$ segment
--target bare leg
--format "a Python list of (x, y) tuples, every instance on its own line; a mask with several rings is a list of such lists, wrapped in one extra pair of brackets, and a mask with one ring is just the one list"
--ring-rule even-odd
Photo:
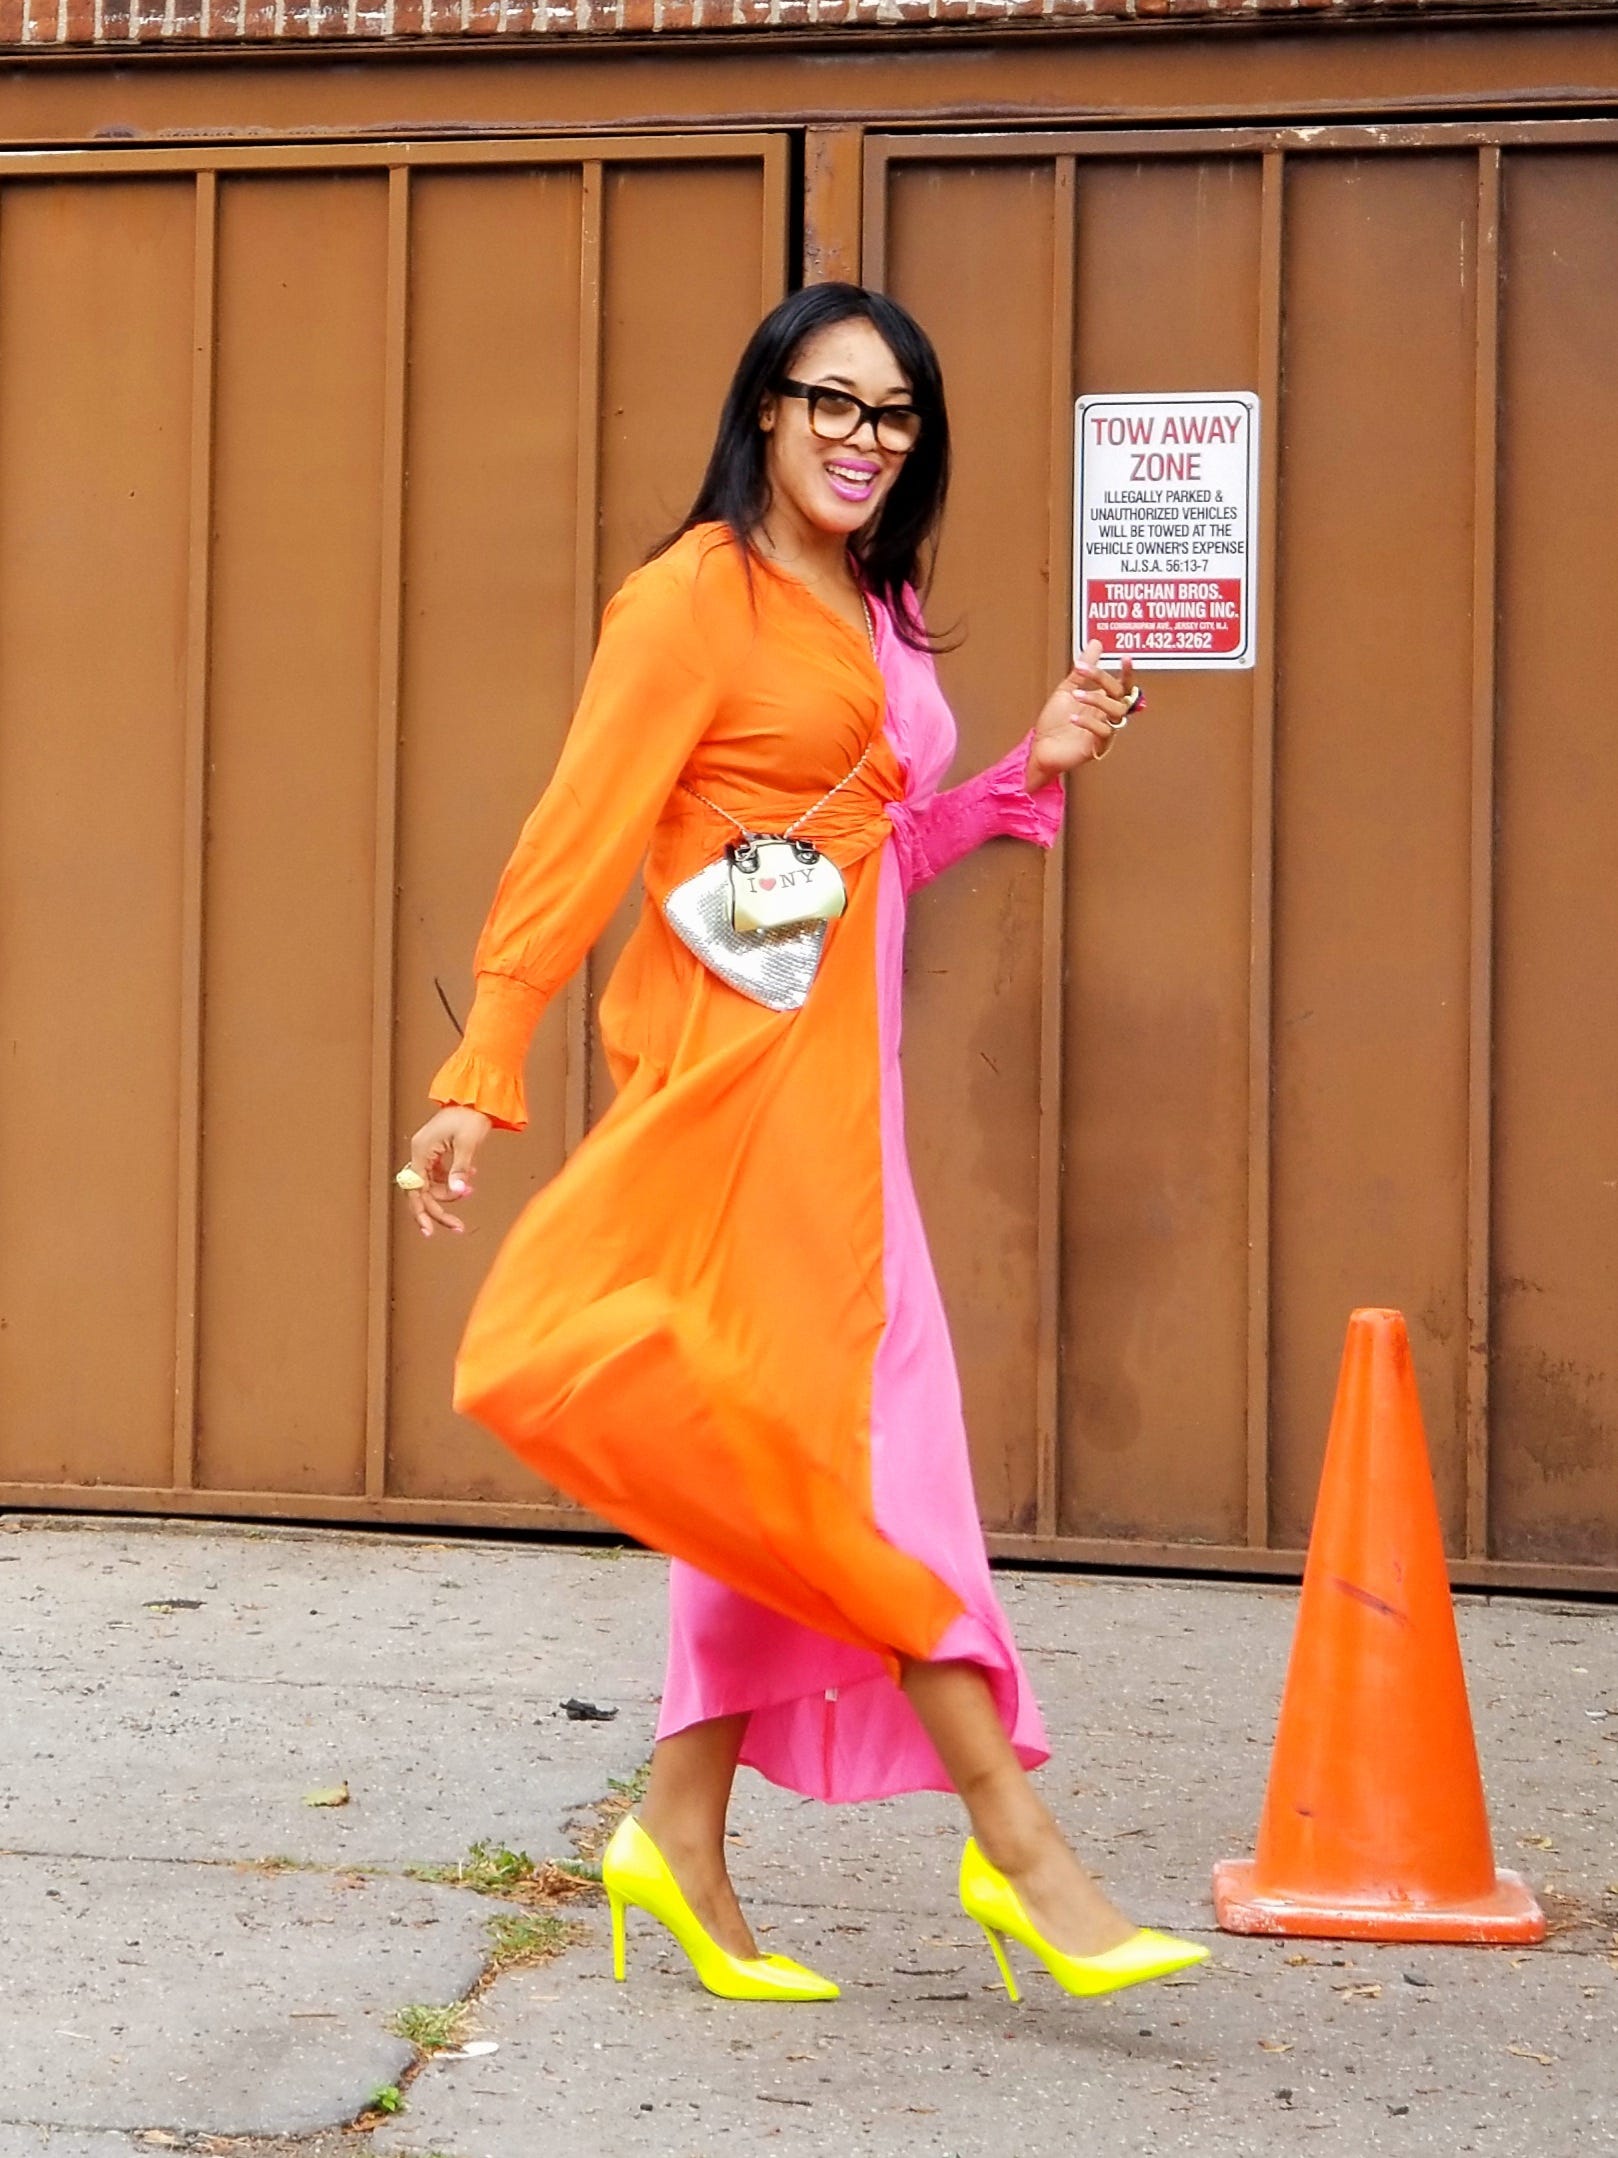
[(1084, 1870), (1064, 1840), (1056, 1822), (1019, 1763), (1004, 1730), (984, 1674), (970, 1663), (912, 1663), (905, 1667), (902, 1684), (967, 1809), (975, 1838), (984, 1854), (1014, 1885), (1034, 1925), (1056, 1948), (1073, 1955), (1094, 1955), (1122, 1942), (1135, 1930)]
[(699, 1921), (727, 1953), (753, 1959), (759, 1952), (729, 1880), (725, 1849), (725, 1827), (732, 1786), (748, 1717), (737, 1715), (696, 1724), (656, 1744), (646, 1795), (636, 1809), (636, 1818), (662, 1854)]

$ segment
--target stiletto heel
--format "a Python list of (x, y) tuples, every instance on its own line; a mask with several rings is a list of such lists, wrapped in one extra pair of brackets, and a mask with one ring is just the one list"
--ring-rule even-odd
[(960, 1871), (960, 1900), (965, 1914), (980, 1924), (988, 1938), (1013, 2002), (1019, 1997), (1001, 1942), (1012, 1938), (1033, 1952), (1063, 1989), (1075, 1995), (1095, 1996), (1168, 1975), (1207, 1959), (1207, 1947), (1143, 1928), (1118, 1945), (1095, 1956), (1081, 1957), (1060, 1951), (1036, 1930), (1012, 1884), (983, 1855), (973, 1839), (968, 1841), (963, 1852)]
[(983, 1924), (982, 1929), (998, 1966), (1009, 1997), (1013, 2003), (1020, 2001), (1020, 1993), (999, 1937), (988, 1924)]
[(712, 1993), (726, 1999), (784, 2002), (827, 2001), (840, 1997), (838, 1985), (782, 1955), (740, 1958), (725, 1952), (700, 1923), (654, 1842), (632, 1816), (626, 1816), (614, 1833), (602, 1858), (602, 1879), (608, 1895), (613, 1925), (614, 1977), (625, 1977), (625, 1907), (637, 1907), (664, 1925), (687, 1956), (702, 1984)]

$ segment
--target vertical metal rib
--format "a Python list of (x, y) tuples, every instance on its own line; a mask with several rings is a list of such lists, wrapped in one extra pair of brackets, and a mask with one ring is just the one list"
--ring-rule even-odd
[(885, 142), (868, 135), (863, 145), (860, 223), (861, 235), (861, 274), (863, 282), (872, 289), (885, 290), (886, 265), (887, 213), (890, 183), (890, 168)]
[(405, 444), (408, 344), (410, 173), (398, 165), (388, 175), (383, 399), (373, 851), (370, 1149), (365, 1462), (365, 1495), (375, 1500), (386, 1492), (391, 1340), (392, 1241), (395, 1218), (395, 1195), (391, 1177), (398, 1141), (394, 1130), (398, 787)]
[[(1058, 1534), (1060, 1510), (1060, 1346), (1062, 1266), (1062, 1162), (1065, 905), (1065, 846), (1058, 845), (1047, 860), (1043, 885), (1037, 1163), (1036, 1272), (1035, 1526), (1039, 1537)], [(1075, 277), (1076, 273), (1076, 159), (1057, 157), (1053, 166), (1050, 386), (1049, 406), (1048, 665), (1053, 679), (1065, 674), (1071, 664), (1072, 507)]]
[(1488, 1555), (1489, 1390), (1491, 1337), (1493, 979), (1495, 761), (1497, 669), (1496, 622), (1501, 179), (1501, 150), (1487, 145), (1479, 150), (1477, 182), (1477, 264), (1473, 503), (1471, 781), (1469, 864), (1469, 1017), (1467, 1183), (1467, 1345), (1465, 1471), (1465, 1554), (1472, 1559)]
[[(579, 342), (575, 515), (573, 698), (580, 694), (592, 655), (596, 633), (600, 568), (600, 437), (603, 299), (603, 166), (593, 159), (582, 167), (581, 203)], [(565, 1039), (564, 1144), (569, 1154), (584, 1138), (590, 1118), (590, 1030), (593, 963), (588, 957), (567, 986), (563, 1002)]]
[(1259, 1549), (1269, 1542), (1271, 1291), (1271, 1221), (1276, 655), (1279, 467), (1282, 360), (1284, 154), (1271, 150), (1262, 160), (1260, 219), (1258, 370), (1261, 421), (1258, 558), (1253, 588), (1259, 633), (1253, 686), (1251, 767), (1247, 1195), (1248, 1294), (1245, 1492), (1246, 1542)]
[(805, 139), (803, 278), (806, 284), (834, 280), (861, 281), (860, 250), (860, 204), (862, 169), (863, 129), (846, 126), (809, 127)]
[(762, 148), (760, 183), (762, 223), (761, 244), (761, 314), (773, 308), (786, 292), (789, 272), (788, 196), (791, 184), (791, 168), (788, 142), (784, 136), (769, 137)]
[(194, 199), (194, 245), (182, 790), (176, 1211), (175, 1348), (172, 1484), (177, 1491), (193, 1489), (196, 1474), (201, 1180), (204, 931), (213, 476), (215, 416), (218, 184), (212, 170), (197, 174)]

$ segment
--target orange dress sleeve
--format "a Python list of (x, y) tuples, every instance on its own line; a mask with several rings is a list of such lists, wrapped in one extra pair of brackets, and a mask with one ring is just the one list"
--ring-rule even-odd
[(460, 1045), (436, 1074), (428, 1090), (433, 1101), (477, 1107), (504, 1129), (520, 1130), (527, 1121), (522, 1072), (531, 1037), (543, 1010), (585, 957), (631, 882), (654, 826), (694, 747), (712, 722), (718, 697), (712, 644), (699, 630), (691, 555), (684, 549), (635, 571), (610, 603), (577, 711), (550, 783), (528, 818), (501, 879), (475, 952), (476, 995)]

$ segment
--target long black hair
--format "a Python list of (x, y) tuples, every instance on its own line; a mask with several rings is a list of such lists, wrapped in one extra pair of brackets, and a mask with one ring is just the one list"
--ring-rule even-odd
[(695, 500), (682, 524), (654, 552), (661, 553), (696, 525), (724, 522), (749, 560), (770, 498), (767, 474), (767, 437), (759, 423), (762, 403), (793, 370), (797, 353), (816, 332), (851, 319), (867, 320), (886, 343), (910, 386), (910, 400), (922, 418), (921, 432), (872, 524), (853, 539), (850, 548), (867, 587), (887, 604), (901, 639), (917, 649), (935, 649), (934, 641), (904, 599), (905, 587), (926, 590), (946, 498), (950, 463), (948, 422), (939, 360), (930, 339), (906, 309), (882, 293), (846, 283), (830, 282), (807, 286), (783, 299), (757, 327), (743, 352), (727, 393), (706, 471)]

